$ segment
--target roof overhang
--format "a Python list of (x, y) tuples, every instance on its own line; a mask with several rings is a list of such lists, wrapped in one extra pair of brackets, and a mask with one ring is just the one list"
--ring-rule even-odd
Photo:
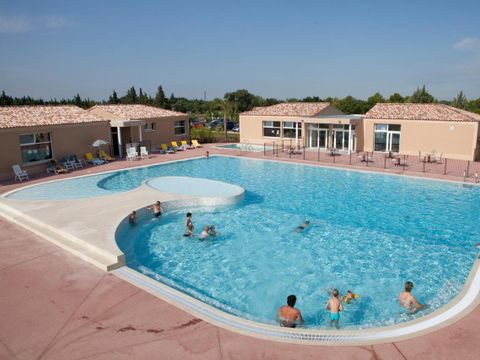
[(124, 127), (139, 126), (143, 126), (145, 122), (144, 120), (136, 120), (124, 119), (120, 119), (118, 120), (110, 120), (110, 125), (113, 127)]
[(310, 118), (303, 120), (307, 123), (322, 124), (355, 124), (364, 117), (360, 115), (327, 115), (325, 116), (319, 116)]

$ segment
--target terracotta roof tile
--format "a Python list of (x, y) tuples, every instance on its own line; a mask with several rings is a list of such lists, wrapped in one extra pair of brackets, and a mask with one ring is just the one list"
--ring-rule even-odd
[(449, 121), (462, 122), (469, 122), (480, 121), (480, 115), (478, 114), (467, 111), (442, 104), (438, 104), (388, 103), (378, 103), (369, 111), (365, 114), (365, 118), (376, 119), (388, 119), (411, 120)]
[(137, 119), (156, 118), (178, 116), (184, 116), (188, 114), (183, 113), (141, 104), (119, 104), (117, 105), (97, 105), (90, 109), (96, 108), (111, 113), (124, 119), (128, 119), (132, 120)]
[(77, 106), (51, 106), (36, 105), (32, 106), (12, 106), (0, 107), (0, 128), (8, 128), (27, 127), (51, 125), (70, 124), (92, 123), (97, 122), (104, 122), (105, 120), (99, 118), (93, 114)]
[(239, 115), (246, 116), (304, 116), (308, 117), (315, 116), (331, 104), (327, 102), (303, 103), (295, 103), (282, 103), (274, 105), (263, 107), (256, 107), (249, 111), (244, 112)]

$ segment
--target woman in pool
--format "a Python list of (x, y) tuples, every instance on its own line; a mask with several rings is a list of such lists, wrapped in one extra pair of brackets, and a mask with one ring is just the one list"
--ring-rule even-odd
[(297, 232), (301, 232), (307, 228), (310, 224), (310, 221), (308, 220), (304, 220), (304, 222), (295, 228), (296, 233)]
[(133, 210), (129, 216), (129, 224), (131, 225), (135, 225), (136, 223), (137, 218), (137, 214), (135, 210)]

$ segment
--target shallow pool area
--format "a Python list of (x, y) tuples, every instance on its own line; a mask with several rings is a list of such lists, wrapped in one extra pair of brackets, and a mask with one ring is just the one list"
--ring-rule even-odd
[(273, 149), (273, 147), (271, 146), (254, 144), (246, 143), (235, 143), (233, 144), (221, 145), (217, 145), (216, 148), (235, 150), (247, 151), (258, 152), (269, 151)]

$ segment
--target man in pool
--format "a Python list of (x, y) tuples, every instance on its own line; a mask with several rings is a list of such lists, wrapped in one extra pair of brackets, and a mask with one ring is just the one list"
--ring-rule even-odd
[(205, 157), (208, 161), (209, 157), (209, 151), (206, 151), (205, 153)]
[(343, 311), (343, 306), (339, 298), (339, 293), (337, 289), (333, 289), (331, 294), (331, 298), (329, 300), (326, 304), (325, 308), (326, 310), (330, 310), (330, 324), (332, 327), (333, 323), (338, 330), (339, 328), (340, 311)]
[(415, 297), (411, 294), (411, 290), (413, 289), (413, 284), (410, 280), (405, 283), (405, 291), (401, 292), (399, 295), (398, 299), (400, 303), (400, 305), (408, 311), (408, 314), (413, 314), (426, 306), (423, 304), (418, 303), (418, 302)]
[(191, 220), (192, 214), (193, 213), (189, 212), (186, 214), (185, 225), (185, 231), (184, 236), (188, 237), (193, 235), (194, 227), (194, 226)]
[(278, 312), (277, 316), (277, 320), (280, 324), (280, 326), (294, 328), (298, 325), (302, 325), (304, 323), (304, 319), (303, 319), (300, 311), (294, 307), (296, 302), (296, 295), (289, 295), (287, 298), (287, 305), (281, 306)]
[(310, 224), (310, 221), (308, 220), (304, 220), (304, 222), (295, 228), (296, 233), (297, 232), (301, 232), (307, 228)]

